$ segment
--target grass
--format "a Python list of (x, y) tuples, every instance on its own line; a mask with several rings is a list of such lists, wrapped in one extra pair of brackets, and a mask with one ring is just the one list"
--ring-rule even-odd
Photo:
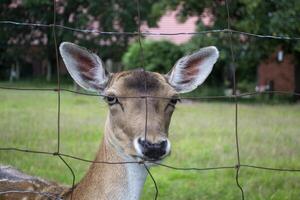
[[(170, 137), (172, 144), (172, 155), (166, 160), (165, 164), (180, 167), (199, 167), (234, 166), (237, 162), (235, 138), (235, 105), (230, 103), (212, 102), (184, 103), (178, 105), (171, 122)], [(239, 104), (238, 123), (241, 163), (270, 167), (300, 169), (300, 164), (300, 106), (296, 104), (285, 104), (281, 105), (259, 104), (244, 104)], [(41, 92), (0, 90), (0, 147), (12, 147), (54, 152), (57, 148), (57, 96), (55, 92)], [(97, 97), (90, 97), (61, 92), (61, 152), (92, 160), (100, 143), (107, 111), (107, 106)], [(150, 169), (159, 187), (159, 199), (193, 200), (214, 199), (240, 199), (240, 192), (236, 185), (234, 169), (203, 171), (178, 171), (160, 167)], [(298, 199), (300, 195), (300, 173), (269, 171), (246, 168), (240, 168), (240, 182), (245, 192), (245, 198), (250, 200), (267, 199), (277, 200), (288, 199)], [(46, 179), (70, 185), (72, 181), (72, 177), (68, 169), (58, 157), (9, 151), (0, 151), (0, 163), (14, 166), (29, 174), (40, 176)], [(83, 175), (90, 164), (71, 159), (66, 159), (75, 172), (77, 182)], [(156, 190), (149, 176), (144, 189), (142, 199), (153, 199)]]

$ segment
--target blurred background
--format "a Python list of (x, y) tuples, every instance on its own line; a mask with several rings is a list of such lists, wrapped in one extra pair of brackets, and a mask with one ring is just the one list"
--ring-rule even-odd
[[(189, 0), (166, 0), (158, 1), (144, 0), (140, 2), (141, 18), (141, 32), (159, 34), (189, 33), (202, 32), (202, 34), (156, 35), (144, 35), (142, 43), (144, 47), (145, 69), (166, 73), (180, 57), (205, 46), (212, 45), (217, 46), (221, 54), (220, 58), (202, 90), (197, 91), (191, 95), (212, 95), (231, 94), (233, 85), (233, 74), (236, 67), (237, 86), (238, 92), (265, 91), (275, 90), (279, 91), (300, 92), (300, 74), (299, 70), (300, 40), (281, 40), (260, 38), (238, 33), (233, 34), (234, 63), (231, 58), (229, 33), (223, 32), (210, 32), (206, 34), (202, 31), (222, 30), (227, 28), (227, 12), (224, 0), (209, 0), (205, 1)], [(100, 34), (96, 31), (111, 32), (137, 32), (137, 6), (135, 1), (124, 1), (120, 0), (108, 1), (78, 0), (70, 1), (64, 1), (56, 0), (56, 24), (84, 30), (94, 30), (94, 32), (74, 31), (56, 27), (56, 36), (58, 44), (64, 41), (69, 41), (86, 47), (99, 55), (106, 64), (108, 70), (114, 72), (141, 67), (139, 46), (137, 42), (137, 36), (133, 34)], [(1, 24), (0, 37), (0, 81), (5, 82), (21, 82), (52, 83), (56, 83), (56, 66), (53, 27), (33, 26), (24, 26), (9, 24)], [(263, 35), (297, 37), (300, 33), (300, 1), (275, 0), (264, 1), (258, 0), (236, 0), (230, 2), (229, 13), (231, 20), (231, 29)], [(48, 0), (2, 0), (0, 7), (1, 11), (0, 20), (45, 24), (53, 24), (53, 2)], [(67, 84), (72, 82), (60, 59), (60, 69), (62, 77)], [(289, 100), (297, 100), (296, 95)]]
[[(165, 164), (177, 167), (192, 167), (205, 168), (237, 165), (235, 133), (236, 115), (240, 146), (240, 156), (241, 164), (260, 166), (281, 169), (292, 169), (296, 172), (279, 172), (244, 167), (240, 168), (240, 183), (244, 190), (245, 199), (266, 200), (299, 199), (300, 193), (300, 154), (300, 111), (299, 96), (293, 93), (300, 93), (300, 0), (228, 0), (231, 29), (238, 31), (232, 34), (232, 43), (228, 30), (227, 10), (225, 0), (140, 0), (140, 12), (144, 65), (147, 70), (167, 73), (179, 58), (202, 47), (213, 45), (219, 49), (220, 57), (207, 81), (200, 87), (186, 96), (200, 97), (213, 97), (196, 101), (184, 101), (177, 106), (170, 127), (170, 139), (172, 143), (172, 155), (166, 160)], [(31, 88), (57, 88), (57, 74), (55, 37), (58, 45), (64, 41), (72, 42), (87, 48), (99, 55), (110, 73), (142, 67), (141, 52), (137, 34), (138, 24), (137, 1), (111, 0), (74, 0), (70, 1), (56, 0), (56, 22), (55, 35), (52, 26), (42, 26), (53, 24), (53, 0), (1, 0), (0, 7), (0, 104), (0, 148), (17, 148), (53, 152), (57, 151), (57, 119), (58, 105), (57, 92), (49, 91), (26, 91), (6, 90), (2, 87)], [(107, 113), (107, 105), (97, 97), (74, 94), (62, 91), (60, 95), (61, 105), (60, 120), (61, 152), (86, 159), (93, 160), (103, 134), (103, 128)], [(236, 169), (201, 171), (178, 171), (155, 166), (151, 171), (158, 185), (159, 193), (158, 199), (194, 200), (213, 199), (241, 199), (241, 194), (236, 184)], [(56, 157), (12, 151), (0, 151), (0, 163), (13, 166), (27, 173), (69, 185), (73, 182), (71, 173), (64, 163)], [(62, 88), (80, 90), (73, 82), (59, 56), (59, 69)], [(84, 175), (90, 164), (73, 159), (65, 158), (75, 173), (77, 183)], [(240, 97), (237, 112), (233, 98), (216, 98), (211, 96), (229, 96), (233, 94), (234, 80), (234, 72), (236, 76), (237, 94), (257, 92), (257, 94)], [(141, 199), (154, 199), (155, 188), (149, 176)], [(292, 40), (257, 37), (250, 34), (265, 35), (273, 37), (298, 37)], [(38, 24), (33, 26), (12, 23), (8, 21)], [(281, 91), (287, 94), (269, 93), (271, 91)], [(234, 59), (230, 56), (232, 46)]]

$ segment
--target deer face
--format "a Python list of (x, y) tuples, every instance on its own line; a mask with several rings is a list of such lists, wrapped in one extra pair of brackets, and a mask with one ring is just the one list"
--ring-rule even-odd
[(108, 119), (106, 123), (105, 140), (113, 146), (120, 154), (134, 158), (138, 160), (142, 159), (149, 160), (161, 160), (169, 154), (172, 145), (168, 139), (168, 131), (171, 117), (178, 99), (178, 94), (191, 91), (204, 82), (204, 81), (211, 71), (218, 57), (218, 50), (214, 47), (209, 47), (201, 49), (197, 52), (179, 59), (171, 71), (165, 75), (153, 72), (145, 72), (141, 70), (128, 71), (111, 74), (106, 71), (99, 57), (83, 48), (71, 43), (64, 42), (60, 46), (60, 52), (67, 68), (70, 74), (79, 85), (87, 90), (95, 91), (105, 96), (104, 99), (107, 103), (109, 107)]

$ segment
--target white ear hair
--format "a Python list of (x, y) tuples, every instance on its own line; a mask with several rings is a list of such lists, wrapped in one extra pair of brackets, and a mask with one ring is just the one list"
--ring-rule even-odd
[(168, 80), (169, 84), (174, 87), (177, 92), (182, 93), (189, 92), (193, 90), (203, 83), (208, 76), (212, 70), (213, 66), (219, 57), (219, 53), (216, 47), (212, 46), (209, 47), (205, 47), (194, 53), (186, 56), (178, 60), (177, 62), (170, 72), (166, 75)]
[(105, 88), (108, 82), (109, 78), (109, 73), (105, 69), (101, 60), (96, 54), (90, 52), (86, 49), (72, 43), (67, 42), (63, 42), (59, 47), (60, 53), (62, 57), (66, 67), (71, 76), (76, 82), (79, 85), (85, 89), (91, 91), (102, 92)]

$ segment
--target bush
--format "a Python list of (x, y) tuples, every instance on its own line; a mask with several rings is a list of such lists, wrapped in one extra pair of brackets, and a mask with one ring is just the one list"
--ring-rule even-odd
[[(153, 71), (163, 73), (167, 73), (173, 66), (177, 60), (183, 56), (183, 53), (181, 47), (166, 40), (158, 41), (144, 40), (142, 44), (144, 56), (144, 65), (145, 69), (149, 71)], [(128, 51), (124, 54), (122, 58), (122, 62), (126, 70), (128, 70), (142, 67), (141, 60), (140, 51), (140, 47), (138, 41), (129, 46)]]

